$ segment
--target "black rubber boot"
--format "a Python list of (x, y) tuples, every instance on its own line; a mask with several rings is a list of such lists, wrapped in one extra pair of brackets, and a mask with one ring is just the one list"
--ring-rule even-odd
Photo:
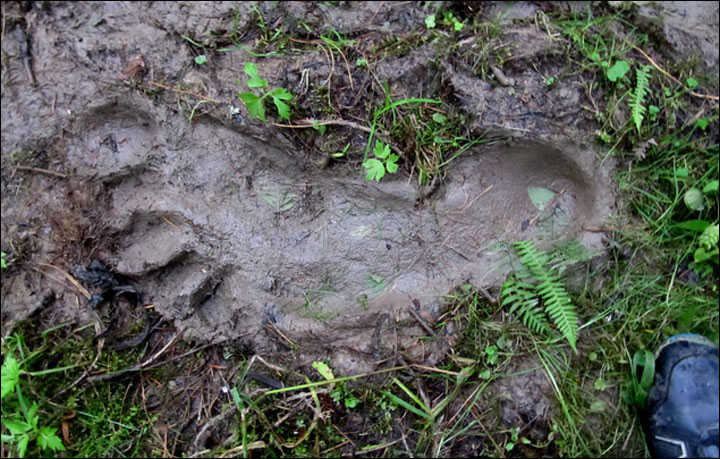
[(718, 428), (719, 404), (718, 347), (702, 336), (689, 334), (675, 336), (665, 341), (656, 352), (655, 369), (655, 379), (649, 393), (643, 418), (647, 442), (652, 456), (660, 458), (681, 457), (719, 457), (719, 433)]

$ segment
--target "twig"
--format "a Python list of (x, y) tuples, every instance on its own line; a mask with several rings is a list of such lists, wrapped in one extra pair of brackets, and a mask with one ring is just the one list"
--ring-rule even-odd
[[(38, 266), (43, 267), (49, 267), (54, 269), (58, 271), (76, 287), (79, 292), (89, 300), (91, 298), (91, 294), (79, 283), (68, 273), (60, 268), (53, 265), (42, 263), (38, 263), (37, 267)], [(32, 268), (43, 274), (48, 275), (48, 274), (41, 270), (34, 267)], [(53, 277), (49, 276), (48, 277), (55, 280)]]
[(337, 125), (349, 127), (369, 133), (372, 133), (371, 129), (357, 123), (350, 121), (340, 119), (334, 120), (324, 120), (304, 119), (302, 120), (298, 120), (297, 123), (309, 123), (307, 124), (297, 124), (293, 125), (287, 124), (272, 123), (273, 126), (288, 128), (308, 128), (326, 125)]
[(497, 304), (498, 300), (494, 297), (490, 295), (488, 291), (483, 287), (478, 287), (478, 289), (483, 295), (487, 300), (493, 304)]
[[(88, 379), (89, 382), (95, 382), (114, 378), (122, 375), (126, 373), (140, 371), (144, 369), (149, 369), (154, 367), (148, 367), (154, 360), (167, 350), (170, 345), (184, 332), (184, 328), (175, 334), (168, 342), (165, 346), (143, 363), (117, 371), (118, 372), (107, 373), (90, 377)], [(174, 358), (162, 363), (163, 364), (167, 363), (175, 359)]]
[(190, 92), (174, 88), (158, 82), (154, 81), (150, 81), (149, 84), (158, 87), (180, 93), (193, 96), (201, 99), (216, 103), (221, 103), (221, 102), (211, 98), (203, 96)]
[(411, 306), (410, 307), (409, 305), (408, 310), (422, 328), (429, 334), (434, 337), (438, 336), (436, 334), (427, 324), (420, 316), (416, 310)]
[(384, 449), (397, 443), (403, 440), (400, 437), (399, 439), (380, 445), (364, 450), (354, 452), (355, 455), (359, 455), (366, 454), (380, 450)]
[(67, 175), (54, 171), (46, 169), (26, 166), (15, 166), (15, 169), (20, 170), (36, 172), (44, 174), (51, 175), (61, 178), (67, 178)]
[[(633, 48), (642, 54), (655, 68), (668, 77), (677, 83), (684, 86), (682, 82), (673, 76), (658, 65), (652, 58), (636, 45), (633, 45)], [(720, 100), (719, 96), (700, 94), (690, 90), (689, 94), (694, 95), (692, 96), (708, 99), (717, 101)]]

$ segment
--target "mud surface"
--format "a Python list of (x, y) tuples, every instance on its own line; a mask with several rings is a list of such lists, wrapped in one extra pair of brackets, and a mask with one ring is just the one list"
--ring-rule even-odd
[[(26, 13), (16, 4), (8, 4), (4, 13), (2, 79), (2, 246), (35, 268), (3, 274), (3, 335), (18, 320), (55, 301), (59, 317), (87, 318), (88, 312), (71, 291), (48, 286), (44, 263), (69, 271), (99, 258), (116, 272), (133, 280), (162, 317), (185, 331), (185, 339), (218, 342), (237, 338), (263, 354), (302, 348), (284, 357), (304, 362), (322, 356), (329, 357), (338, 373), (359, 373), (373, 368), (376, 362), (400, 356), (413, 362), (437, 363), (453, 341), (451, 328), (428, 345), (419, 339), (427, 334), (408, 309), (418, 302), (420, 315), (432, 323), (443, 311), (443, 296), (461, 283), (496, 288), (511, 268), (504, 243), (531, 238), (544, 245), (575, 238), (591, 249), (602, 249), (600, 228), (611, 213), (614, 200), (610, 160), (591, 143), (596, 121), (581, 105), (585, 91), (577, 75), (548, 89), (543, 75), (558, 74), (563, 62), (549, 36), (534, 25), (513, 25), (507, 18), (533, 16), (536, 6), (524, 3), (502, 17), (508, 22), (503, 33), (514, 59), (502, 68), (512, 84), (475, 75), (465, 54), (478, 44), (464, 39), (449, 53), (433, 41), (379, 61), (374, 71), (396, 98), (449, 96), (468, 117), (467, 136), (494, 140), (476, 145), (451, 162), (437, 190), (426, 199), (406, 170), (377, 184), (364, 180), (358, 160), (318, 168), (319, 153), (291, 131), (252, 119), (236, 97), (244, 63), (255, 62), (272, 87), (283, 87), (300, 96), (309, 82), (330, 84), (330, 94), (339, 104), (382, 103), (368, 95), (369, 75), (351, 80), (340, 62), (330, 62), (319, 48), (264, 58), (252, 57), (241, 48), (212, 54), (204, 67), (192, 63), (198, 52), (182, 35), (214, 49), (223, 47), (234, 29), (236, 42), (252, 47), (257, 37), (250, 5), (230, 3), (37, 3)], [(332, 6), (303, 4), (261, 5), (267, 24), (274, 29), (301, 34), (301, 23), (323, 34), (332, 29), (369, 45), (390, 37), (423, 33), (426, 13), (420, 6), (389, 2)], [(542, 211), (529, 198), (528, 187), (549, 188), (557, 198)], [(361, 150), (367, 133), (340, 127), (335, 134)], [(717, 33), (713, 56), (706, 65), (717, 67)], [(476, 14), (500, 14), (498, 4)], [(29, 72), (23, 57), (29, 45)]]

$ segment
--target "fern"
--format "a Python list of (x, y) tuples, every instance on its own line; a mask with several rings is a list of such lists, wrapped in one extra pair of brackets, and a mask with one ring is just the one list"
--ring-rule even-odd
[(549, 325), (544, 313), (539, 304), (538, 298), (534, 285), (519, 281), (513, 276), (506, 281), (502, 287), (503, 299), (503, 303), (510, 305), (509, 314), (517, 314), (525, 326), (538, 333), (544, 333), (549, 332)]
[[(522, 241), (514, 243), (522, 265), (529, 273), (527, 281), (522, 281), (513, 273), (503, 285), (502, 298), (502, 304), (510, 306), (509, 313), (516, 313), (524, 324), (533, 331), (540, 332), (549, 332), (548, 316), (574, 349), (577, 338), (577, 317), (574, 306), (558, 274), (549, 267), (549, 256), (544, 252), (537, 249), (532, 241)], [(541, 299), (543, 308), (539, 304)]]
[(632, 97), (632, 101), (629, 103), (632, 110), (632, 117), (635, 123), (637, 129), (639, 132), (646, 111), (645, 102), (645, 97), (649, 89), (649, 74), (651, 67), (649, 66), (644, 66), (636, 69), (636, 85), (635, 92)]

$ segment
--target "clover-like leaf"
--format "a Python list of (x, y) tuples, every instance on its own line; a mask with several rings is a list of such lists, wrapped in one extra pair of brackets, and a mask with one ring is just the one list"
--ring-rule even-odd
[(379, 182), (381, 178), (385, 175), (385, 166), (381, 161), (377, 159), (372, 158), (367, 160), (363, 163), (363, 167), (367, 169), (366, 180), (375, 180)]
[(242, 93), (238, 95), (238, 96), (246, 105), (251, 116), (255, 117), (265, 122), (265, 113), (263, 104), (262, 99), (254, 94), (250, 93)]
[(436, 21), (435, 23), (436, 15), (432, 14), (426, 17), (424, 21), (427, 28), (431, 29), (436, 27)]
[(387, 145), (379, 141), (376, 141), (374, 148), (374, 155), (378, 158), (384, 159), (387, 158), (390, 153), (390, 147)]
[(387, 159), (385, 165), (387, 172), (392, 174), (396, 172), (397, 172), (399, 166), (398, 166), (397, 162), (399, 158), (399, 156), (395, 154), (391, 154)]
[(628, 72), (630, 68), (629, 64), (625, 61), (617, 61), (612, 67), (607, 70), (606, 75), (610, 81), (615, 82), (622, 77)]

